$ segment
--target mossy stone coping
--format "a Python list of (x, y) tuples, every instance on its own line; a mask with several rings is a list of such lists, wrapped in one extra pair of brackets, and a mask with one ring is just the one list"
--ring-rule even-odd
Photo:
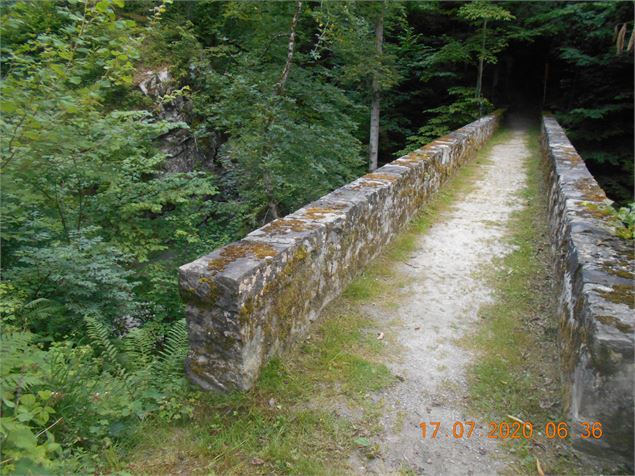
[(281, 352), (306, 333), (325, 305), (338, 296), (367, 263), (381, 252), (457, 168), (471, 158), (498, 126), (500, 112), (474, 122), (336, 190), (289, 215), (257, 229), (238, 242), (230, 244), (180, 268), (180, 289), (185, 303), (189, 337), (189, 353), (186, 363), (187, 376), (203, 388), (224, 391), (250, 388), (268, 359)]
[[(584, 450), (604, 457), (621, 458), (633, 467), (633, 437), (634, 340), (635, 314), (633, 310), (635, 299), (633, 241), (624, 239), (619, 232), (622, 225), (611, 210), (611, 203), (590, 173), (563, 130), (554, 117), (545, 114), (542, 125), (542, 146), (549, 186), (549, 212), (551, 243), (555, 257), (554, 266), (558, 296), (561, 361), (564, 381), (565, 408), (571, 421), (577, 427), (572, 433), (575, 444)], [(579, 437), (579, 426), (585, 422), (601, 422), (605, 435), (600, 439)]]

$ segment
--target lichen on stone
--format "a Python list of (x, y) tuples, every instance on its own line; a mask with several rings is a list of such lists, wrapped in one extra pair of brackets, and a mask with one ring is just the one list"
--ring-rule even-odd
[(282, 219), (277, 219), (271, 222), (262, 228), (262, 231), (271, 235), (275, 235), (284, 234), (290, 232), (299, 232), (314, 228), (311, 224), (299, 219), (284, 218)]
[(246, 257), (250, 255), (258, 259), (263, 259), (267, 257), (272, 257), (278, 254), (277, 250), (270, 244), (242, 241), (237, 243), (231, 244), (222, 249), (218, 258), (213, 259), (208, 262), (208, 269), (214, 271), (219, 272), (225, 269), (226, 266), (238, 259)]
[(569, 150), (565, 151), (562, 151), (560, 159), (566, 160), (573, 164), (576, 164), (584, 162), (583, 161), (580, 155), (574, 150)]
[(374, 172), (362, 176), (362, 178), (372, 180), (385, 180), (391, 182), (395, 182), (398, 178), (398, 176), (394, 175), (393, 175)]
[(575, 185), (578, 191), (580, 191), (584, 199), (593, 202), (602, 202), (606, 200), (606, 196), (604, 192), (593, 178), (589, 177), (584, 177), (575, 181)]
[(347, 205), (333, 204), (326, 207), (310, 207), (305, 209), (303, 215), (307, 218), (315, 220), (319, 220), (323, 218), (329, 214), (340, 213)]
[(213, 303), (218, 298), (219, 292), (217, 284), (211, 279), (207, 277), (203, 277), (199, 278), (199, 284), (206, 284), (208, 288), (207, 297), (208, 300)]
[(381, 187), (387, 184), (377, 181), (363, 181), (349, 187), (354, 190), (359, 190), (363, 188), (372, 188)]
[(635, 291), (632, 285), (615, 284), (611, 286), (611, 291), (605, 291), (597, 290), (598, 294), (607, 300), (614, 303), (619, 304), (624, 304), (633, 309), (635, 306)]
[(634, 328), (633, 324), (630, 324), (622, 322), (615, 316), (604, 315), (600, 315), (596, 317), (600, 322), (604, 324), (615, 328), (624, 333), (629, 333), (633, 332)]

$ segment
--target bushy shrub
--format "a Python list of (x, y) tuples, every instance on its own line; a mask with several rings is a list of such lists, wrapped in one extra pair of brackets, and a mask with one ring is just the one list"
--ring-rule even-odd
[(108, 328), (95, 319), (87, 318), (86, 323), (90, 341), (85, 345), (76, 345), (69, 341), (55, 343), (46, 351), (34, 342), (34, 334), (17, 331), (6, 333), (0, 338), (0, 386), (2, 393), (2, 417), (0, 421), (0, 434), (4, 461), (2, 473), (37, 474), (69, 471), (76, 467), (89, 468), (98, 462), (95, 457), (131, 431), (138, 421), (151, 417), (170, 421), (188, 418), (192, 413), (191, 397), (182, 371), (186, 348), (186, 332), (184, 320), (176, 322), (165, 336), (137, 328), (118, 341), (111, 341)]

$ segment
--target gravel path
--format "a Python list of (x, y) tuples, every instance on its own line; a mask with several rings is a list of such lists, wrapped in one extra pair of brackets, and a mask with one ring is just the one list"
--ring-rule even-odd
[[(404, 380), (372, 398), (384, 401), (383, 434), (374, 441), (381, 449), (381, 457), (369, 461), (356, 455), (350, 458), (353, 469), (360, 474), (392, 474), (410, 470), (410, 474), (476, 475), (495, 474), (504, 470), (503, 453), (497, 441), (486, 437), (487, 423), (482, 416), (466, 414), (467, 387), (465, 371), (475, 356), (457, 344), (456, 339), (473, 333), (478, 319), (477, 313), (480, 306), (491, 301), (492, 290), (479, 278), (479, 271), (487, 269), (493, 259), (509, 253), (513, 248), (503, 240), (511, 213), (522, 206), (516, 195), (524, 186), (526, 177), (522, 162), (530, 154), (525, 145), (526, 132), (515, 129), (509, 140), (493, 147), (488, 157), (479, 165), (482, 169), (474, 189), (461, 198), (455, 205), (418, 239), (417, 247), (407, 265), (399, 265), (397, 272), (410, 281), (395, 312), (369, 306), (366, 310), (374, 315), (379, 323), (393, 320), (397, 311), (400, 321), (398, 328), (391, 328), (403, 350), (398, 361), (388, 364), (392, 371)], [(483, 436), (459, 439), (451, 437), (453, 422), (473, 420), (482, 425), (474, 430)], [(441, 422), (441, 428), (436, 439), (422, 438), (420, 422)]]

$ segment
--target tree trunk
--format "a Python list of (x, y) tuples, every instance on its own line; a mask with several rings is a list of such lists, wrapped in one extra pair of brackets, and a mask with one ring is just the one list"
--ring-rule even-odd
[(544, 108), (546, 103), (547, 95), (547, 90), (549, 74), (549, 63), (545, 62), (544, 76), (543, 81), (543, 92), (542, 103), (541, 107)]
[[(380, 112), (380, 98), (379, 74), (376, 70), (373, 75), (371, 88), (372, 98), (370, 125), (369, 152), (369, 169), (371, 172), (377, 169), (378, 155), (379, 128)], [(381, 12), (377, 19), (375, 26), (375, 45), (377, 57), (381, 59), (382, 53), (384, 22), (384, 6), (382, 1), (382, 7)]]
[(478, 71), (476, 89), (476, 97), (479, 102), (479, 113), (482, 117), (482, 104), (481, 97), (482, 83), (484, 64), (485, 49), (486, 43), (486, 39), (487, 19), (483, 19), (482, 36), (481, 53), (479, 59)]
[[(295, 47), (297, 24), (301, 13), (302, 1), (297, 0), (294, 15), (291, 22), (287, 53), (287, 59), (279, 80), (275, 86), (275, 96), (279, 97), (283, 96), (291, 67), (292, 66)], [(274, 196), (273, 181), (270, 173), (265, 166), (263, 177), (265, 192), (267, 199), (267, 211), (265, 215), (265, 222), (269, 213), (273, 219), (279, 218), (278, 204)], [(270, 147), (270, 143), (267, 139), (269, 132), (275, 121), (272, 108), (271, 114), (266, 123), (263, 135), (265, 143), (261, 151), (262, 156), (267, 154)]]
[(296, 3), (296, 9), (291, 23), (287, 54), (287, 59), (280, 78), (276, 86), (276, 93), (279, 97), (283, 94), (293, 60), (295, 45), (297, 24), (301, 11), (302, 1), (298, 0)]

